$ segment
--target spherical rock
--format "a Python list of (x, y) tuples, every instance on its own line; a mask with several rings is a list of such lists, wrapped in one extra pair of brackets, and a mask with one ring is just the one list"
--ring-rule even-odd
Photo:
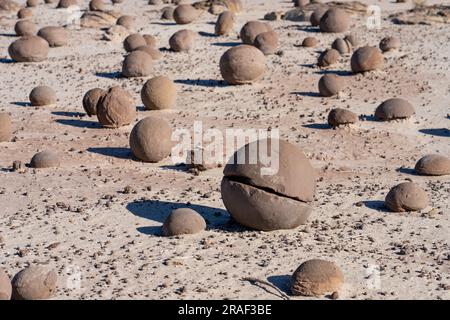
[(153, 36), (148, 34), (144, 34), (143, 37), (145, 41), (147, 46), (156, 47), (157, 45), (157, 39)]
[(18, 11), (17, 15), (19, 19), (24, 19), (29, 18), (33, 16), (33, 11), (29, 8), (23, 8)]
[(412, 182), (404, 182), (392, 188), (387, 195), (385, 199), (385, 204), (387, 208), (394, 212), (417, 211), (421, 210), (427, 207), (428, 203), (428, 198), (426, 192), (421, 188)]
[(272, 31), (272, 29), (268, 23), (266, 23), (259, 21), (249, 21), (241, 28), (240, 33), (240, 37), (241, 39), (244, 44), (253, 45), (256, 38), (260, 33), (269, 32), (267, 31)]
[(11, 119), (8, 113), (0, 113), (0, 142), (7, 142), (11, 140), (12, 132), (12, 128)]
[(313, 11), (310, 17), (310, 22), (312, 26), (318, 26), (320, 25), (320, 21), (323, 15), (327, 12), (328, 8), (326, 7), (319, 7), (319, 8)]
[(245, 84), (254, 82), (261, 78), (266, 70), (266, 60), (264, 54), (259, 50), (252, 46), (246, 45), (240, 45), (227, 50), (222, 56), (220, 60), (220, 70), (223, 78), (230, 84)]
[(172, 108), (175, 105), (177, 96), (177, 91), (175, 86), (172, 80), (165, 76), (158, 76), (147, 81), (144, 85), (141, 91), (141, 98), (146, 109), (149, 110), (160, 110)]
[(416, 163), (415, 168), (415, 172), (421, 175), (437, 176), (444, 175), (450, 175), (450, 158), (442, 155), (436, 154), (430, 154), (423, 157)]
[(345, 40), (343, 39), (338, 38), (334, 40), (331, 47), (336, 50), (342, 55), (348, 54), (351, 52), (352, 48), (351, 44)]
[(148, 3), (150, 5), (159, 5), (165, 2), (162, 1), (164, 0), (149, 0)]
[(379, 69), (383, 67), (384, 62), (384, 58), (380, 50), (375, 47), (366, 46), (358, 49), (354, 52), (351, 58), (351, 68), (354, 73), (363, 72)]
[(215, 34), (219, 36), (222, 35), (228, 35), (234, 32), (235, 21), (236, 19), (235, 14), (229, 11), (224, 11), (219, 15), (215, 25)]
[(136, 50), (132, 52), (124, 59), (122, 67), (122, 75), (125, 77), (143, 77), (147, 76), (152, 72), (153, 68), (153, 59), (149, 54), (142, 50)]
[(142, 51), (148, 54), (153, 60), (157, 60), (161, 58), (162, 56), (161, 52), (157, 49), (151, 46), (147, 45), (146, 46), (142, 46), (137, 48), (135, 51)]
[(104, 11), (106, 9), (105, 2), (104, 4), (103, 0), (91, 0), (89, 3), (89, 10), (94, 11)]
[(399, 98), (392, 98), (385, 101), (378, 106), (375, 111), (375, 116), (378, 120), (385, 121), (408, 118), (414, 115), (415, 111), (413, 106), (407, 101), (403, 99)]
[(344, 37), (344, 40), (348, 42), (353, 48), (355, 48), (359, 46), (359, 41), (357, 37), (353, 34), (349, 34)]
[(197, 33), (193, 31), (184, 29), (174, 33), (169, 40), (169, 44), (171, 49), (176, 52), (186, 52), (190, 51), (194, 47), (196, 39), (197, 39)]
[(112, 128), (116, 128), (127, 125), (136, 120), (137, 114), (134, 100), (128, 92), (120, 87), (116, 86), (109, 89), (99, 100), (97, 107), (97, 115), (99, 122), (103, 127)]
[(303, 40), (302, 45), (302, 46), (307, 47), (315, 47), (318, 43), (317, 39), (314, 37), (307, 37)]
[(27, 7), (37, 7), (39, 4), (39, 0), (27, 0), (26, 3)]
[(318, 85), (319, 91), (321, 96), (326, 97), (328, 97), (336, 95), (344, 88), (344, 81), (340, 76), (333, 74), (324, 74), (320, 79)]
[(66, 29), (62, 27), (53, 26), (49, 26), (43, 28), (39, 30), (38, 35), (44, 39), (48, 42), (50, 47), (58, 47), (65, 46), (67, 43), (67, 39), (68, 37)]
[(55, 104), (57, 99), (55, 91), (50, 87), (46, 86), (39, 86), (34, 88), (31, 92), (29, 96), (30, 101), (32, 106), (44, 106), (48, 105)]
[[(301, 149), (283, 140), (265, 139), (252, 142), (239, 149), (231, 158), (224, 169), (224, 176), (221, 186), (222, 198), (225, 206), (235, 220), (243, 225), (257, 230), (268, 231), (294, 228), (306, 222), (312, 210), (308, 203), (313, 200), (315, 188), (315, 173), (308, 160)], [(268, 156), (273, 159), (270, 165), (263, 164), (262, 159)]]
[(328, 116), (328, 123), (332, 128), (337, 127), (341, 125), (345, 125), (355, 123), (358, 121), (358, 116), (354, 113), (348, 110), (340, 108), (336, 108), (331, 110)]
[(132, 34), (126, 37), (123, 44), (124, 46), (124, 48), (127, 52), (131, 52), (135, 50), (140, 47), (147, 45), (147, 43), (145, 39), (142, 35), (135, 33), (136, 34)]
[(31, 266), (24, 269), (15, 275), (12, 281), (12, 298), (16, 300), (41, 300), (50, 298), (56, 290), (57, 278), (57, 274), (53, 270), (40, 266)]
[(270, 31), (259, 34), (256, 38), (254, 42), (254, 46), (260, 50), (266, 55), (270, 55), (275, 53), (279, 46), (279, 41), (278, 34), (274, 31)]
[(172, 7), (166, 7), (162, 9), (161, 14), (161, 19), (164, 20), (173, 20), (174, 18), (174, 8)]
[(327, 67), (338, 62), (340, 58), (340, 56), (339, 52), (335, 49), (327, 49), (321, 53), (318, 59), (318, 66), (321, 67)]
[(47, 41), (40, 37), (36, 36), (26, 36), (20, 38), (12, 43), (8, 48), (9, 55), (14, 61), (19, 62), (39, 62), (47, 59), (49, 49), (49, 45)]
[(29, 36), (36, 35), (37, 31), (37, 26), (31, 21), (26, 19), (24, 20), (20, 20), (16, 23), (14, 28), (15, 32), (18, 36)]
[(78, 0), (60, 0), (58, 4), (57, 8), (66, 8), (66, 9), (72, 6), (78, 6)]
[(35, 168), (48, 168), (59, 167), (60, 165), (60, 160), (59, 156), (55, 153), (51, 151), (41, 151), (43, 152), (36, 153), (32, 158), (30, 162), (30, 167)]
[(380, 42), (379, 47), (383, 52), (394, 50), (396, 50), (400, 48), (400, 40), (396, 37), (390, 36), (392, 37), (387, 37), (383, 38)]
[(11, 281), (5, 272), (1, 267), (0, 269), (0, 300), (9, 300), (11, 299), (12, 291)]
[(120, 25), (124, 27), (129, 30), (133, 30), (134, 28), (134, 17), (128, 15), (124, 15), (120, 17), (119, 17), (116, 23), (118, 25)]
[(188, 4), (183, 4), (176, 7), (173, 13), (173, 17), (176, 23), (179, 24), (188, 24), (192, 22), (198, 17), (199, 17), (200, 11), (193, 7), (192, 5)]
[(347, 31), (350, 25), (350, 18), (346, 11), (342, 9), (336, 8), (331, 8), (324, 13), (320, 20), (320, 24), (319, 24), (321, 32), (335, 33), (339, 33)]
[(153, 116), (149, 116), (139, 121), (132, 130), (130, 136), (130, 147), (134, 156), (140, 160), (146, 162), (158, 162), (170, 155), (172, 147), (172, 143), (171, 138), (172, 134), (172, 130), (168, 123), (164, 119)]
[(93, 116), (97, 115), (97, 105), (99, 101), (106, 93), (106, 91), (102, 89), (98, 88), (94, 88), (94, 89), (89, 90), (84, 96), (82, 101), (83, 107), (86, 112), (88, 116)]
[(174, 236), (188, 234), (194, 234), (204, 230), (206, 227), (206, 223), (204, 219), (200, 214), (193, 210), (189, 208), (181, 208), (172, 211), (165, 221), (162, 227), (162, 231), (164, 236)]
[(321, 296), (328, 293), (337, 292), (342, 286), (344, 282), (344, 276), (339, 267), (332, 262), (319, 259), (312, 259), (301, 264), (296, 270), (292, 276), (291, 291), (293, 295), (310, 296)]

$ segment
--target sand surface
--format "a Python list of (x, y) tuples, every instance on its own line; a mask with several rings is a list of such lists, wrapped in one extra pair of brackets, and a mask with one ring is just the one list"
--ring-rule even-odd
[[(0, 143), (0, 265), (11, 276), (29, 264), (44, 263), (55, 269), (59, 276), (55, 299), (278, 299), (276, 295), (241, 279), (250, 276), (269, 281), (288, 294), (290, 274), (305, 260), (319, 257), (333, 261), (344, 271), (346, 281), (339, 297), (349, 299), (450, 299), (450, 176), (426, 177), (414, 175), (413, 169), (417, 160), (427, 153), (450, 154), (450, 24), (422, 25), (395, 25), (386, 17), (393, 12), (412, 8), (412, 2), (399, 4), (389, 1), (362, 1), (381, 5), (383, 19), (380, 29), (367, 30), (364, 17), (354, 16), (350, 32), (358, 36), (362, 45), (377, 45), (384, 36), (395, 35), (402, 41), (401, 50), (385, 54), (385, 69), (362, 75), (351, 75), (349, 56), (342, 57), (339, 63), (325, 70), (316, 67), (318, 52), (329, 47), (337, 35), (318, 33), (303, 22), (271, 21), (271, 25), (280, 34), (280, 53), (267, 57), (268, 70), (263, 79), (253, 85), (229, 86), (222, 80), (218, 66), (220, 57), (228, 48), (239, 43), (238, 36), (218, 37), (213, 36), (216, 17), (206, 12), (192, 24), (181, 26), (160, 19), (160, 9), (165, 5), (149, 6), (145, 0), (127, 0), (113, 8), (136, 17), (136, 30), (156, 36), (163, 58), (155, 62), (153, 75), (166, 75), (175, 80), (178, 92), (177, 106), (171, 111), (144, 111), (139, 92), (147, 78), (128, 79), (119, 77), (125, 52), (120, 42), (101, 41), (103, 30), (70, 28), (69, 46), (50, 49), (49, 60), (39, 63), (10, 64), (7, 48), (16, 38), (14, 34), (15, 15), (5, 15), (0, 21), (0, 111), (12, 114), (14, 142)], [(172, 127), (192, 130), (194, 121), (202, 121), (204, 128), (279, 128), (282, 138), (302, 147), (319, 176), (313, 212), (308, 224), (293, 230), (258, 232), (242, 228), (231, 220), (221, 200), (220, 187), (223, 169), (217, 168), (194, 175), (167, 159), (155, 164), (132, 161), (128, 140), (132, 125), (113, 130), (101, 128), (96, 119), (85, 116), (81, 102), (84, 92), (95, 87), (107, 88), (114, 85), (122, 86), (135, 96), (139, 120), (152, 114), (166, 118)], [(384, 208), (383, 201), (391, 186), (410, 179), (427, 191), (430, 207), (415, 213), (391, 213)], [(207, 219), (208, 230), (192, 236), (170, 238), (160, 237), (160, 226), (173, 208), (184, 207), (188, 203)], [(398, 122), (376, 122), (372, 116), (377, 105), (390, 97), (404, 97), (415, 106), (415, 118)], [(237, 32), (246, 21), (262, 18), (267, 12), (292, 8), (291, 1), (246, 0), (244, 12), (238, 15)], [(40, 150), (54, 150), (63, 160), (60, 169), (10, 171), (14, 160), (27, 164), (33, 155)], [(338, 98), (322, 98), (317, 95), (317, 81), (325, 72), (337, 72), (345, 78), (346, 88)], [(183, 27), (200, 32), (195, 49), (188, 54), (168, 52), (168, 38)], [(326, 124), (327, 111), (335, 107), (348, 108), (364, 119), (350, 129), (331, 130)], [(44, 84), (53, 87), (59, 97), (56, 105), (36, 108), (28, 105), (31, 88)], [(33, 20), (40, 27), (65, 24), (65, 15), (53, 5), (41, 5), (34, 10)], [(319, 46), (310, 50), (299, 46), (306, 36), (316, 36)], [(82, 0), (82, 8), (87, 8), (89, 2)]]

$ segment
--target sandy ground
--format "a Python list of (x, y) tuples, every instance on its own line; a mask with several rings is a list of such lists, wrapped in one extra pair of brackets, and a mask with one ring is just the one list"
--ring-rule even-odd
[[(267, 280), (288, 293), (290, 276), (300, 263), (311, 258), (323, 258), (336, 262), (343, 270), (346, 280), (340, 298), (352, 299), (450, 299), (450, 177), (424, 177), (414, 175), (412, 169), (419, 158), (428, 153), (450, 154), (450, 62), (450, 25), (396, 25), (384, 18), (381, 29), (368, 31), (363, 17), (354, 17), (351, 30), (366, 45), (376, 45), (385, 35), (397, 35), (402, 43), (401, 50), (386, 54), (386, 68), (364, 75), (350, 75), (349, 56), (326, 71), (315, 67), (319, 51), (328, 48), (337, 35), (319, 33), (306, 27), (307, 23), (276, 21), (270, 23), (280, 36), (280, 54), (267, 57), (268, 70), (263, 79), (254, 85), (228, 86), (221, 80), (218, 63), (223, 52), (240, 41), (236, 37), (213, 37), (215, 16), (207, 13), (190, 25), (180, 26), (160, 20), (159, 6), (149, 6), (145, 0), (126, 0), (117, 7), (124, 13), (136, 16), (137, 30), (157, 36), (159, 48), (168, 48), (168, 38), (177, 30), (187, 28), (201, 32), (195, 50), (188, 54), (162, 50), (163, 58), (155, 63), (154, 75), (166, 75), (175, 80), (178, 91), (177, 107), (170, 111), (143, 111), (139, 93), (146, 78), (128, 79), (118, 77), (125, 52), (121, 44), (99, 40), (103, 32), (95, 29), (71, 29), (69, 46), (50, 50), (48, 61), (31, 64), (8, 63), (7, 47), (14, 39), (14, 18), (2, 18), (0, 42), (0, 111), (10, 113), (13, 120), (15, 142), (0, 143), (0, 265), (12, 276), (28, 264), (45, 263), (57, 270), (59, 277), (56, 299), (122, 299), (133, 298), (156, 299), (272, 299), (278, 297), (241, 279), (248, 276)], [(137, 101), (139, 119), (156, 113), (168, 120), (172, 127), (192, 129), (194, 120), (202, 120), (204, 128), (279, 128), (282, 137), (303, 148), (319, 175), (313, 215), (307, 225), (294, 230), (259, 232), (244, 229), (232, 222), (221, 201), (220, 188), (222, 170), (218, 168), (195, 175), (173, 165), (169, 158), (157, 164), (140, 163), (131, 159), (127, 137), (133, 125), (114, 130), (100, 128), (95, 118), (85, 116), (81, 103), (84, 93), (94, 87), (107, 88), (118, 84), (130, 91)], [(410, 179), (425, 189), (429, 196), (430, 207), (421, 212), (403, 214), (387, 212), (382, 204), (390, 187)], [(166, 238), (160, 236), (160, 225), (173, 208), (184, 207), (188, 203), (207, 219), (208, 229), (194, 236)], [(387, 123), (373, 121), (371, 116), (379, 103), (394, 96), (407, 98), (416, 108), (416, 117), (407, 121)], [(35, 152), (47, 149), (57, 151), (63, 159), (62, 168), (14, 172), (9, 169), (15, 159), (27, 164)], [(261, 18), (269, 11), (292, 8), (290, 1), (244, 0), (247, 11), (238, 16), (237, 31), (246, 21)], [(322, 98), (316, 95), (318, 80), (323, 73), (334, 71), (345, 77), (347, 86), (340, 98)], [(332, 130), (326, 124), (326, 116), (332, 107), (348, 108), (365, 118), (350, 130)], [(52, 86), (59, 96), (55, 106), (35, 108), (26, 104), (32, 87), (43, 84)], [(41, 5), (35, 11), (33, 19), (40, 27), (64, 23), (64, 17), (54, 5)], [(399, 4), (384, 0), (371, 2), (381, 5), (383, 18), (393, 11), (412, 7), (411, 3)], [(315, 36), (320, 40), (318, 48), (306, 49), (298, 46), (306, 36)]]

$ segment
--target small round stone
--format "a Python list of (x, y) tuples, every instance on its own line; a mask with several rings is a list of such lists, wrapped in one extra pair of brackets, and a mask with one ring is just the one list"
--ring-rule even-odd
[(354, 73), (371, 71), (382, 68), (384, 63), (384, 59), (383, 55), (379, 49), (374, 47), (366, 46), (358, 49), (354, 52), (351, 58), (351, 68)]
[(116, 128), (127, 125), (134, 121), (137, 116), (135, 102), (129, 92), (118, 86), (116, 86), (109, 89), (99, 100), (97, 107), (97, 117), (99, 122), (103, 127), (112, 128)]
[(385, 199), (385, 204), (387, 208), (394, 212), (417, 211), (421, 210), (427, 207), (428, 203), (428, 197), (425, 191), (413, 182), (404, 182), (392, 188), (387, 195)]
[(53, 270), (40, 266), (31, 266), (24, 269), (14, 276), (12, 283), (12, 298), (16, 300), (41, 300), (50, 298), (56, 290), (57, 278), (57, 274)]
[(134, 156), (141, 161), (154, 163), (162, 160), (170, 155), (172, 147), (172, 143), (171, 138), (172, 134), (172, 130), (168, 123), (164, 119), (153, 116), (149, 116), (139, 121), (132, 130), (130, 136), (130, 147)]
[(254, 46), (260, 50), (266, 55), (270, 55), (275, 53), (279, 46), (279, 41), (278, 34), (274, 31), (267, 31), (269, 32), (264, 32), (260, 34), (256, 37), (254, 42)]
[(122, 75), (125, 77), (143, 77), (148, 76), (152, 72), (153, 68), (153, 60), (149, 54), (144, 51), (140, 50), (136, 50), (132, 52), (124, 59), (122, 67)]
[(302, 43), (303, 48), (304, 47), (313, 47), (317, 46), (318, 43), (317, 38), (313, 37), (305, 37)]
[(405, 119), (410, 117), (414, 115), (415, 111), (413, 106), (407, 101), (403, 99), (399, 98), (392, 98), (385, 101), (376, 108), (375, 113), (375, 117), (379, 120), (384, 121), (388, 121), (398, 119)]
[(47, 41), (40, 37), (36, 36), (26, 36), (20, 38), (12, 43), (8, 48), (8, 52), (10, 56), (14, 61), (19, 62), (40, 62), (46, 59), (48, 55), (49, 49), (49, 45)]
[(264, 22), (258, 21), (249, 21), (242, 27), (240, 33), (240, 37), (242, 41), (244, 44), (253, 45), (255, 40), (258, 35), (265, 32), (272, 31), (272, 29), (269, 24)]
[(310, 18), (310, 22), (312, 26), (319, 26), (320, 24), (320, 20), (324, 14), (328, 11), (328, 8), (326, 7), (320, 7), (312, 12)]
[(331, 110), (328, 116), (328, 123), (332, 128), (337, 127), (341, 125), (346, 125), (356, 123), (358, 120), (358, 116), (354, 113), (348, 110), (340, 108), (336, 108)]
[(29, 18), (33, 16), (33, 12), (32, 9), (28, 8), (23, 8), (18, 11), (17, 15), (19, 19), (24, 19)]
[(193, 49), (197, 38), (197, 33), (193, 31), (184, 29), (174, 33), (169, 40), (169, 44), (171, 49), (176, 52), (187, 52)]
[(29, 20), (25, 19), (26, 20), (20, 20), (16, 23), (14, 28), (15, 32), (18, 36), (32, 36), (36, 35), (38, 29), (37, 28), (36, 24)]
[(340, 58), (340, 54), (337, 50), (333, 49), (327, 49), (321, 53), (318, 59), (318, 66), (321, 67), (327, 67), (338, 62)]
[(39, 30), (38, 35), (44, 39), (48, 42), (50, 47), (59, 47), (64, 46), (67, 44), (67, 40), (68, 36), (66, 29), (62, 27), (53, 26), (49, 26), (43, 28)]
[(123, 44), (124, 45), (124, 49), (128, 52), (131, 52), (135, 50), (140, 47), (147, 45), (147, 43), (145, 39), (142, 35), (135, 33), (137, 34), (132, 34), (126, 37)]
[(193, 210), (189, 208), (181, 208), (172, 211), (165, 221), (162, 227), (162, 231), (164, 236), (173, 236), (189, 234), (194, 234), (204, 230), (206, 227), (206, 223), (204, 219), (200, 214)]
[(320, 29), (322, 32), (335, 33), (339, 33), (347, 31), (350, 25), (350, 18), (346, 11), (342, 9), (336, 8), (331, 8), (324, 13), (320, 20)]
[(175, 86), (172, 80), (165, 76), (158, 76), (147, 81), (144, 85), (141, 91), (141, 97), (144, 105), (147, 110), (160, 110), (173, 108), (176, 102), (177, 95), (177, 91)]
[(335, 74), (324, 74), (320, 79), (318, 85), (319, 91), (321, 96), (326, 97), (330, 97), (336, 95), (341, 91), (343, 90), (345, 84), (343, 78)]
[(343, 39), (337, 38), (332, 44), (332, 48), (337, 50), (341, 55), (345, 55), (350, 53), (352, 49), (352, 48), (351, 44), (347, 41)]
[(32, 90), (29, 96), (30, 101), (32, 106), (43, 106), (55, 104), (57, 99), (55, 91), (50, 87), (48, 86), (38, 86)]
[(97, 115), (97, 105), (99, 101), (106, 93), (106, 91), (102, 89), (98, 88), (94, 88), (94, 89), (89, 90), (84, 96), (82, 101), (83, 107), (86, 112), (88, 116), (93, 116)]
[(298, 296), (298, 295), (305, 296), (321, 296), (325, 294), (339, 291), (344, 282), (344, 275), (338, 266), (332, 262), (320, 259), (312, 259), (301, 264), (297, 269), (292, 276), (291, 289), (292, 294)]
[(266, 59), (263, 53), (259, 50), (252, 46), (246, 45), (240, 45), (227, 50), (222, 56), (220, 60), (220, 70), (223, 78), (230, 84), (245, 84), (254, 82), (261, 78), (266, 70)]
[(176, 23), (179, 24), (188, 24), (194, 21), (199, 15), (200, 11), (193, 7), (192, 5), (188, 4), (183, 4), (176, 7), (173, 13), (173, 17)]
[(119, 17), (116, 23), (118, 25), (120, 25), (124, 27), (129, 30), (133, 30), (134, 28), (134, 17), (128, 15), (124, 15), (124, 16)]
[(33, 156), (30, 162), (30, 167), (35, 168), (46, 168), (59, 167), (60, 165), (60, 160), (59, 156), (55, 153), (51, 151), (43, 151), (38, 153)]
[(446, 175), (450, 175), (450, 158), (442, 155), (436, 154), (428, 154), (423, 157), (416, 163), (415, 168), (416, 173), (423, 175), (435, 176)]
[(397, 37), (389, 36), (391, 37), (386, 37), (381, 40), (379, 46), (380, 49), (384, 52), (395, 50), (399, 49), (401, 44), (399, 39)]

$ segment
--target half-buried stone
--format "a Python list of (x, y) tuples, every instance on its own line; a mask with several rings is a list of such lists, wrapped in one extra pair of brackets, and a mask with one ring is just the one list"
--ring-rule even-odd
[[(224, 169), (224, 175), (221, 185), (222, 198), (225, 206), (235, 220), (244, 226), (257, 230), (268, 231), (295, 228), (306, 222), (312, 211), (310, 204), (313, 200), (316, 183), (315, 171), (301, 149), (286, 141), (274, 139), (264, 139), (249, 143), (237, 151), (231, 158)], [(265, 160), (272, 159), (270, 164)]]
[(200, 214), (193, 210), (189, 208), (181, 208), (179, 209), (174, 209), (171, 213), (166, 219), (162, 227), (162, 232), (164, 236), (174, 236), (188, 234), (194, 234), (200, 232), (206, 228), (206, 223), (204, 219)]
[(59, 154), (53, 153), (55, 152), (45, 150), (45, 151), (40, 152), (35, 154), (32, 158), (30, 162), (30, 167), (33, 168), (52, 168), (59, 167), (60, 165), (60, 159), (58, 155)]
[(358, 116), (354, 113), (349, 110), (344, 109), (340, 108), (336, 108), (331, 110), (328, 116), (328, 123), (331, 127), (335, 128), (343, 125), (347, 125), (355, 123), (358, 121)]
[(403, 99), (399, 98), (392, 98), (385, 101), (378, 106), (375, 111), (375, 117), (379, 120), (383, 121), (387, 121), (399, 119), (405, 119), (410, 117), (414, 115), (415, 111), (413, 106), (407, 101)]
[(428, 154), (423, 157), (417, 162), (415, 166), (415, 170), (418, 174), (423, 175), (435, 176), (446, 175), (450, 175), (450, 158), (442, 155), (436, 154)]
[(394, 212), (417, 211), (421, 210), (427, 207), (428, 203), (428, 198), (426, 192), (416, 184), (412, 182), (404, 182), (392, 188), (388, 193), (385, 199), (385, 206), (389, 209)]

